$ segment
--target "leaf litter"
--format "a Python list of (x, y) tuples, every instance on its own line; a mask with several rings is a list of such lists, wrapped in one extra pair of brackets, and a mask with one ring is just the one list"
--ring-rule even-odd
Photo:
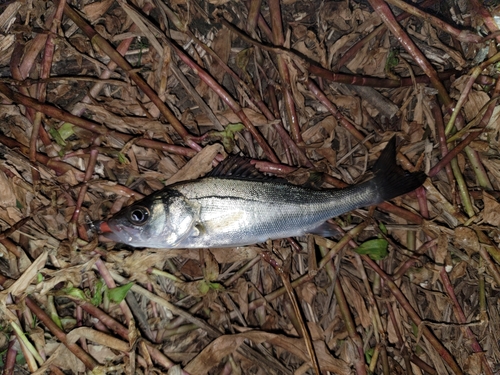
[[(500, 276), (498, 104), (498, 8), (494, 3), (422, 1), (418, 6), (398, 1), (339, 2), (297, 1), (240, 2), (87, 0), (80, 2), (0, 2), (0, 268), (0, 361), (5, 373), (52, 373), (307, 374), (331, 373), (340, 374), (493, 374), (499, 371), (498, 327), (500, 320), (497, 304)], [(202, 177), (227, 155), (238, 154), (255, 159), (256, 168), (315, 188), (341, 188), (360, 180), (391, 136), (399, 138), (398, 162), (408, 171), (423, 170), (429, 175), (423, 189), (372, 208), (361, 209), (332, 220), (337, 233), (332, 239), (316, 235), (232, 249), (168, 250), (138, 249), (99, 240), (89, 229), (91, 221), (104, 219), (124, 206), (175, 181)]]

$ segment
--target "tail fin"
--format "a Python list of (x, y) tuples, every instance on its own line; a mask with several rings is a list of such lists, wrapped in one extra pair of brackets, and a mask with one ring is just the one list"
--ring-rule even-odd
[(403, 171), (396, 163), (396, 137), (393, 137), (388, 143), (386, 147), (382, 152), (373, 169), (375, 176), (370, 182), (376, 185), (381, 201), (389, 200), (396, 197), (410, 192), (421, 186), (427, 177), (424, 172), (419, 172), (411, 173)]

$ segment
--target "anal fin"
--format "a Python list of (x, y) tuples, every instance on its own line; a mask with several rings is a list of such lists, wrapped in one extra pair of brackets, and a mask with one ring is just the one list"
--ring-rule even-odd
[(307, 232), (318, 235), (325, 237), (333, 237), (340, 234), (339, 230), (337, 229), (335, 225), (327, 221), (324, 222), (317, 227)]

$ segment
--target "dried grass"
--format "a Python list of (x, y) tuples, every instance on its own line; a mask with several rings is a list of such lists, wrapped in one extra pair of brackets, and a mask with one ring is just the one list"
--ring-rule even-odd
[[(229, 2), (86, 0), (63, 7), (65, 3), (0, 1), (0, 348), (3, 373), (50, 373), (289, 374), (322, 373), (349, 374), (493, 374), (499, 371), (497, 290), (500, 284), (500, 203), (498, 93), (495, 9), (473, 1), (441, 4), (426, 0), (418, 9), (395, 0), (390, 3), (415, 15), (393, 17), (382, 0), (364, 2), (278, 1)], [(227, 154), (239, 153), (257, 160), (257, 168), (312, 186), (342, 187), (359, 181), (389, 139), (396, 134), (401, 142), (399, 162), (407, 170), (425, 170), (430, 176), (423, 189), (374, 208), (356, 211), (334, 220), (340, 234), (335, 240), (317, 236), (272, 242), (275, 254), (268, 253), (269, 244), (230, 249), (172, 250), (136, 249), (87, 237), (88, 221), (103, 219), (128, 204), (175, 181), (200, 178)], [(376, 262), (353, 251), (359, 244), (378, 237), (388, 240), (388, 256)], [(220, 131), (238, 122), (246, 129), (231, 133)]]

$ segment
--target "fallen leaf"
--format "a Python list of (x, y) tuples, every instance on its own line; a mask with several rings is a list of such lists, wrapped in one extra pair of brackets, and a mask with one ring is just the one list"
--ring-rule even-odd
[(483, 190), (484, 211), (483, 209), (483, 220), (488, 223), (496, 227), (500, 227), (500, 205), (494, 197)]
[(182, 168), (170, 178), (166, 181), (165, 185), (169, 185), (175, 183), (175, 182), (193, 180), (198, 178), (209, 172), (212, 168), (212, 164), (215, 157), (218, 153), (224, 154), (224, 147), (220, 144), (207, 145), (198, 153)]
[[(226, 356), (235, 352), (243, 343), (247, 339), (253, 341), (256, 345), (265, 342), (281, 348), (299, 357), (304, 361), (309, 361), (306, 347), (303, 339), (292, 338), (281, 335), (259, 331), (251, 331), (243, 333), (220, 336), (202, 350), (185, 368), (187, 372), (201, 375), (206, 374)], [(345, 362), (333, 357), (327, 349), (324, 341), (314, 341), (314, 346), (320, 367), (324, 371), (331, 371), (339, 375), (344, 375), (351, 374), (350, 367)]]

